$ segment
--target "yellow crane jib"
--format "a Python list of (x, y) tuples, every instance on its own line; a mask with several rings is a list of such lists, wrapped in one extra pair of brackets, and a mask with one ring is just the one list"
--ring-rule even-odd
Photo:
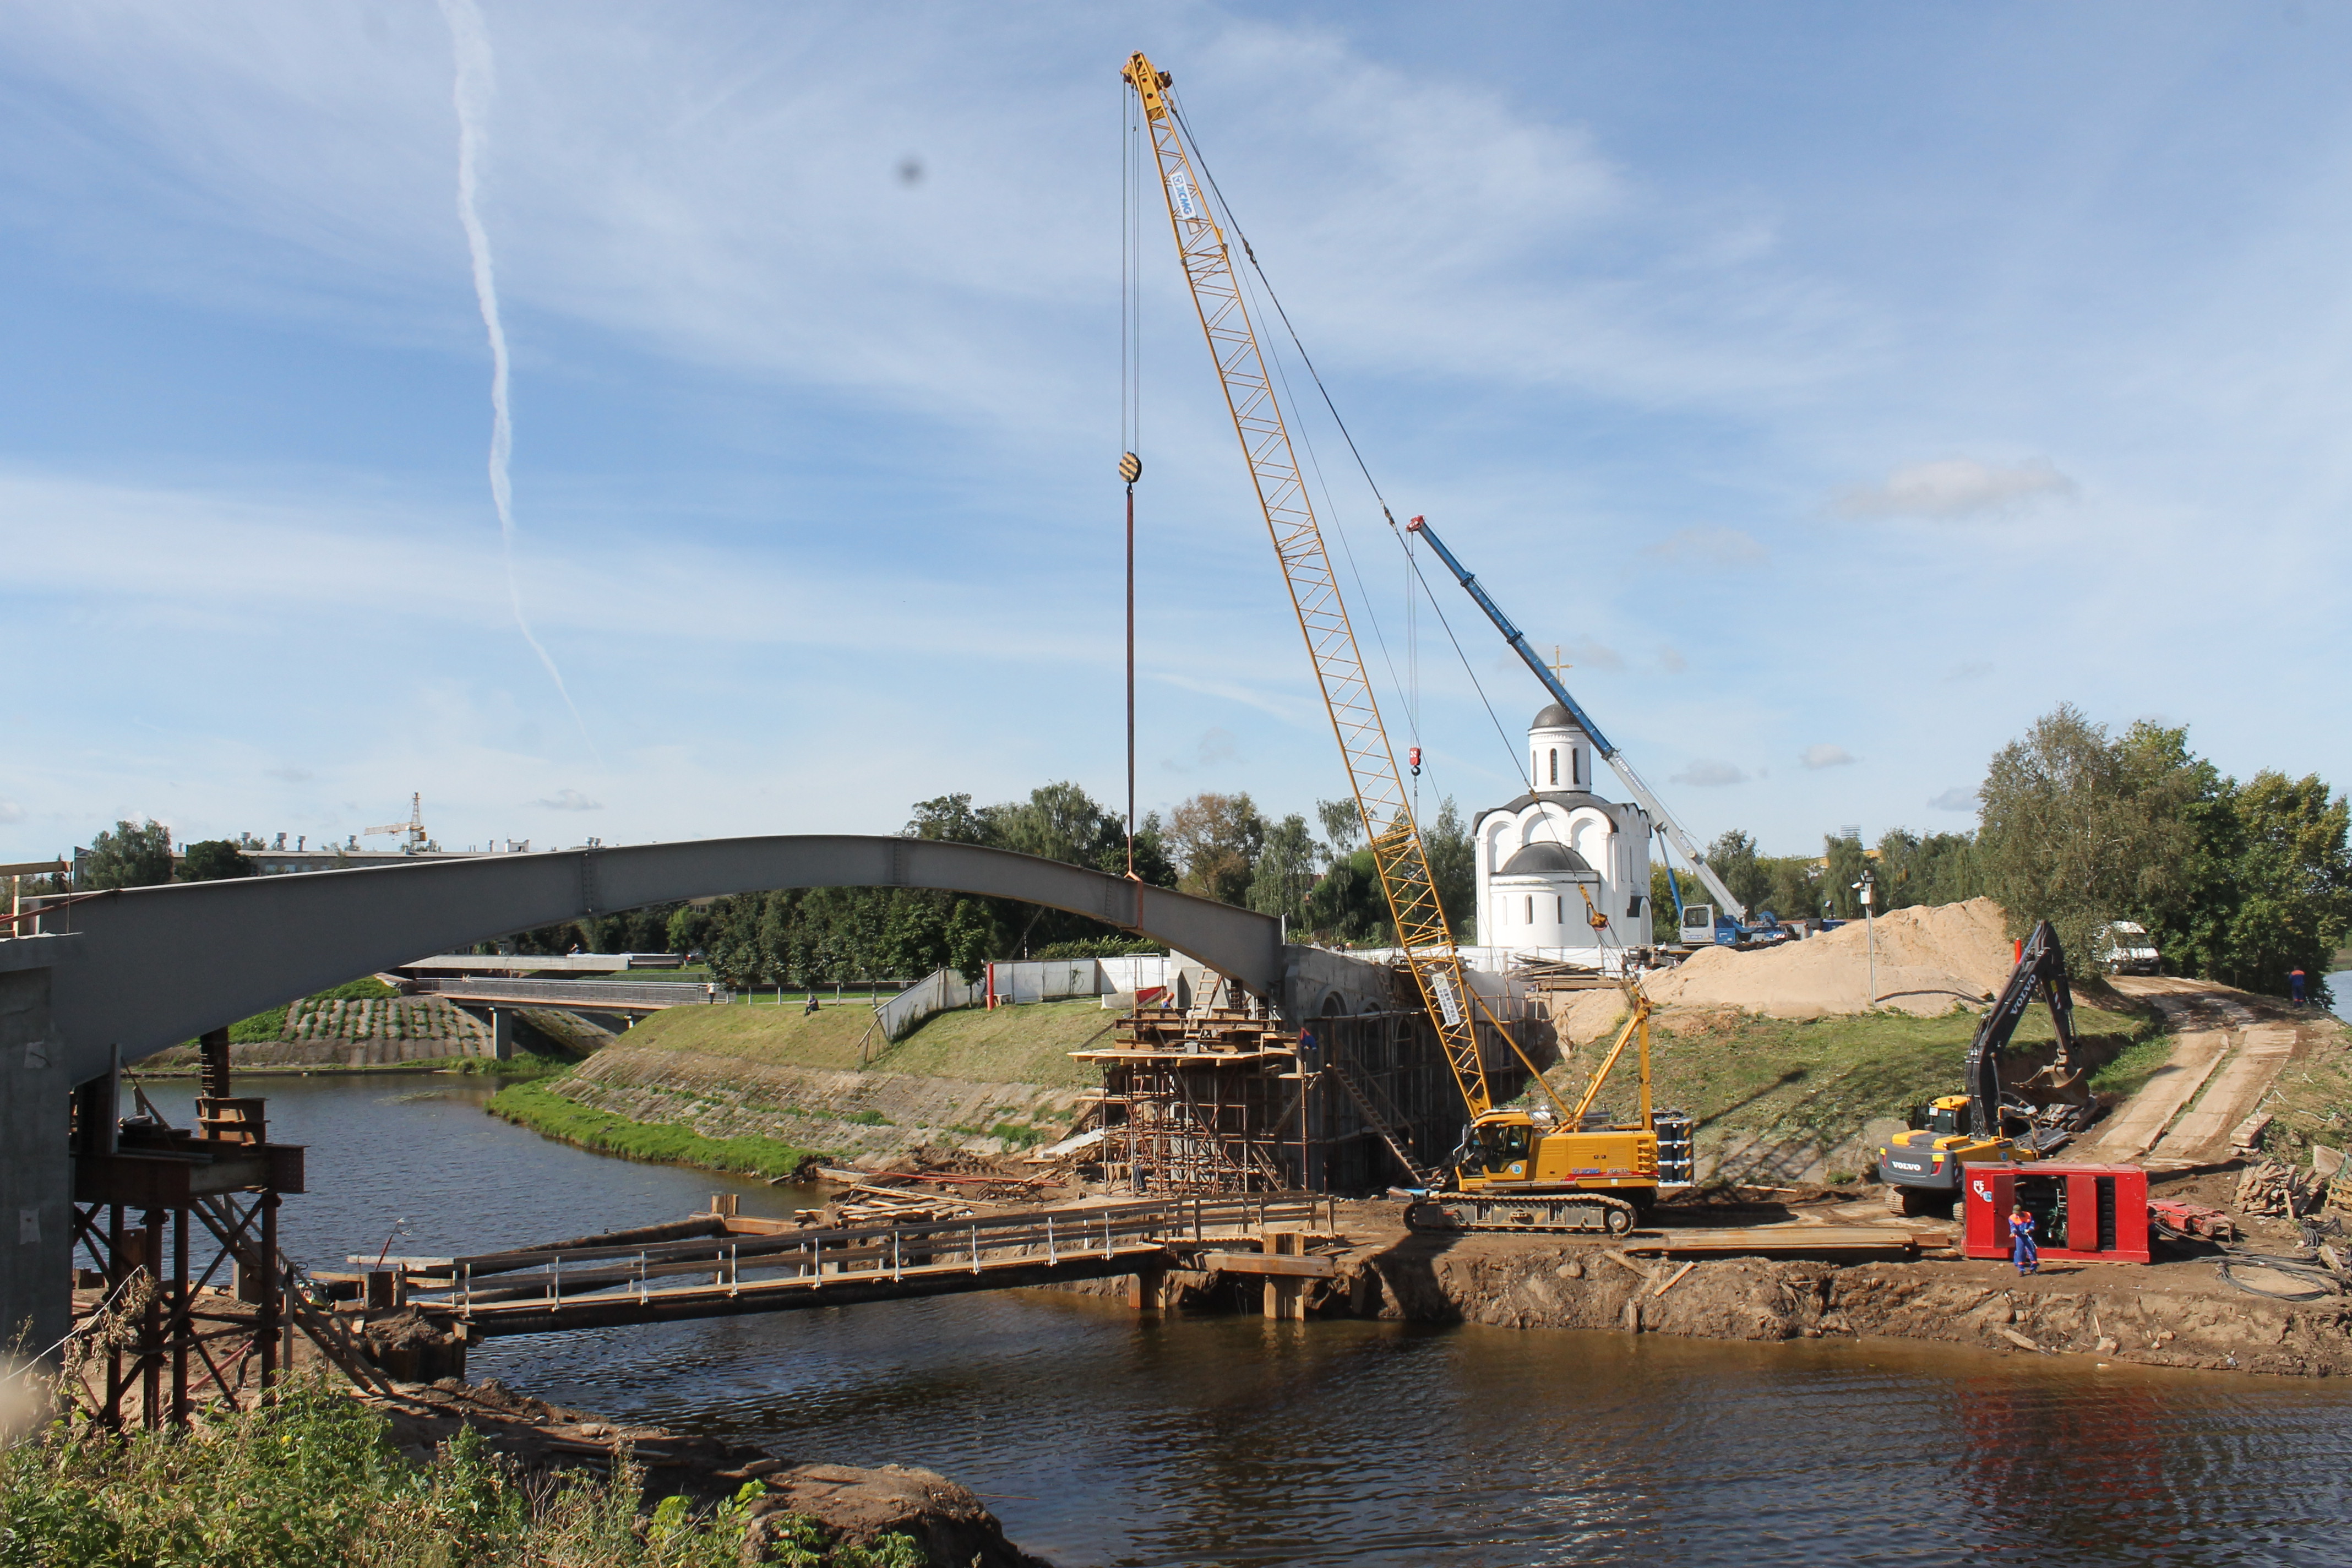
[(1480, 1006), (1464, 973), (1398, 769), (1226, 244), (1167, 90), (1172, 79), (1138, 51), (1121, 72), (1140, 100), (1179, 255), (1346, 766), (1396, 933), (1455, 1078), (1475, 1119), (1494, 1105), (1475, 1030), (1474, 1011)]

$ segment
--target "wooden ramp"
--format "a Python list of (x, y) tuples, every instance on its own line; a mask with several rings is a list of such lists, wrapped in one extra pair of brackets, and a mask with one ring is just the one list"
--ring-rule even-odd
[(501, 1336), (845, 1305), (981, 1290), (1030, 1288), (1076, 1279), (1157, 1272), (1208, 1243), (1312, 1226), (1329, 1212), (1323, 1198), (1171, 1197), (888, 1226), (823, 1229), (717, 1214), (640, 1233), (462, 1257), (385, 1259), (403, 1273), (408, 1303), (469, 1341)]

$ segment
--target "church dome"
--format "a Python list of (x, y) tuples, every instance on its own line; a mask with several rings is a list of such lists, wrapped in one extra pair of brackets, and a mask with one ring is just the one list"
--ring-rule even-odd
[(1596, 875), (1587, 861), (1573, 849), (1554, 841), (1538, 841), (1521, 847), (1502, 866), (1496, 874), (1505, 877), (1549, 875), (1572, 872), (1591, 879)]
[(1564, 705), (1554, 701), (1537, 714), (1530, 726), (1531, 730), (1575, 727), (1575, 720)]

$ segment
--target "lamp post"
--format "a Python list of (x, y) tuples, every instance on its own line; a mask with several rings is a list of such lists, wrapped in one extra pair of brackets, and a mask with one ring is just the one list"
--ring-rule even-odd
[(1874, 1007), (1877, 998), (1875, 977), (1874, 916), (1874, 872), (1865, 866), (1860, 880), (1851, 885), (1857, 892), (1864, 912), (1869, 959), (1869, 1006)]

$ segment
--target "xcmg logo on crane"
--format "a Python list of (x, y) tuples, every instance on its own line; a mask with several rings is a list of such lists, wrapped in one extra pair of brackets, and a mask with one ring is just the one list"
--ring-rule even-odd
[(1171, 201), (1183, 219), (1197, 221), (1202, 215), (1191, 183), (1185, 171), (1179, 169), (1171, 174), (1169, 183)]

